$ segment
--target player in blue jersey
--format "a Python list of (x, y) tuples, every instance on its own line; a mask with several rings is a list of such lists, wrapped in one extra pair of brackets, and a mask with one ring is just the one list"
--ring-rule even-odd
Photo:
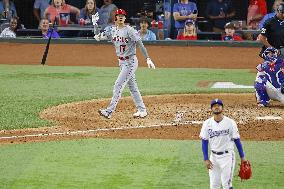
[(279, 52), (276, 48), (270, 47), (269, 47), (263, 52), (262, 56), (264, 57), (265, 61), (261, 64), (259, 64), (256, 68), (258, 71), (255, 82), (255, 86), (257, 102), (259, 106), (268, 106), (270, 100), (275, 100), (280, 102), (284, 105), (284, 59), (280, 57), (279, 56)]

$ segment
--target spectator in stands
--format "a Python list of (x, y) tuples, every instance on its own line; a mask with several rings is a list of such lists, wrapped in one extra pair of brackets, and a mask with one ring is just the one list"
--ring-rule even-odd
[(235, 34), (235, 25), (232, 23), (230, 22), (226, 24), (225, 27), (225, 35), (222, 36), (222, 40), (225, 41), (243, 41), (243, 40), (240, 36)]
[(108, 25), (109, 25), (113, 24), (115, 15), (114, 16), (114, 12), (118, 9), (117, 6), (112, 3), (112, 0), (104, 0), (103, 3), (105, 3), (101, 6), (100, 11), (100, 16), (102, 28), (104, 28)]
[(258, 29), (259, 22), (261, 21), (264, 16), (265, 15), (267, 14), (267, 10), (266, 1), (264, 0), (250, 0), (249, 3), (247, 18), (247, 28), (250, 29), (254, 29), (252, 30)]
[(197, 40), (197, 35), (195, 23), (192, 19), (188, 19), (185, 23), (185, 26), (182, 32), (179, 33), (177, 37), (177, 40)]
[(166, 1), (164, 1), (164, 38), (169, 38), (170, 34), (171, 26), (171, 6), (170, 2)]
[(57, 31), (50, 29), (50, 27), (49, 20), (45, 18), (43, 18), (42, 20), (41, 18), (40, 24), (40, 28), (42, 33), (42, 37), (46, 39), (48, 39), (51, 35), (51, 38), (60, 38), (59, 33), (58, 35)]
[(231, 20), (235, 15), (235, 11), (231, 0), (211, 0), (207, 5), (206, 11), (205, 12), (208, 18), (212, 21), (213, 27), (213, 31), (216, 32), (222, 32), (224, 31), (224, 27), (227, 22), (231, 21)]
[(44, 19), (44, 13), (46, 9), (49, 5), (50, 0), (35, 0), (34, 5), (33, 11), (34, 15), (38, 22), (38, 23), (40, 22), (43, 17)]
[[(80, 10), (80, 17), (79, 21), (80, 25), (92, 25), (92, 15), (94, 15), (98, 12), (100, 11), (96, 6), (96, 1), (94, 0), (87, 0), (86, 3), (85, 7)], [(93, 31), (87, 30), (83, 31), (80, 31), (78, 35), (80, 37), (89, 37), (94, 36), (94, 35)], [(99, 25), (101, 24), (99, 19), (97, 23)], [(100, 14), (99, 16), (101, 17)]]
[(18, 19), (16, 18), (11, 18), (9, 24), (10, 26), (6, 28), (1, 32), (0, 37), (1, 38), (16, 38), (16, 32), (18, 24)]
[(72, 6), (65, 3), (65, 0), (52, 0), (51, 5), (45, 10), (44, 17), (48, 19), (53, 23), (56, 17), (59, 19), (59, 25), (62, 26), (66, 25), (72, 22), (70, 20), (70, 15), (71, 13), (76, 15), (76, 18), (78, 18), (80, 14), (80, 10), (77, 8)]
[(175, 22), (175, 29), (176, 27), (175, 33), (175, 37), (176, 35), (181, 28), (182, 30), (185, 26), (185, 22), (187, 19), (191, 19), (195, 21), (197, 18), (197, 7), (195, 3), (193, 2), (189, 2), (189, 0), (180, 0), (180, 2), (174, 4), (173, 9), (173, 15)]
[(2, 0), (4, 1), (0, 1), (0, 18), (3, 18), (9, 20), (12, 18), (18, 17), (17, 16), (17, 12), (15, 6), (13, 2), (9, 0)]
[(156, 37), (155, 33), (148, 29), (149, 25), (150, 27), (150, 22), (148, 18), (146, 17), (144, 17), (140, 19), (140, 30), (138, 32), (140, 36), (143, 41), (147, 41), (156, 40)]
[(276, 14), (277, 10), (281, 3), (283, 3), (283, 0), (275, 0), (273, 6), (273, 12), (266, 14), (260, 22), (258, 27), (259, 31), (263, 26), (263, 25), (267, 19), (268, 20), (270, 18), (274, 17)]
[[(99, 10), (96, 6), (96, 1), (94, 0), (87, 0), (86, 3), (85, 7), (80, 10), (80, 17), (79, 15), (80, 22), (83, 22), (85, 26), (86, 25), (92, 25), (92, 15), (96, 15), (95, 14), (100, 11)], [(99, 20), (98, 23), (99, 25)]]

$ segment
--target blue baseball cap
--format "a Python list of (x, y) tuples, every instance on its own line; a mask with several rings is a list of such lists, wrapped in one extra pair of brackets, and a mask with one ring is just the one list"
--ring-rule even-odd
[(185, 21), (185, 25), (189, 24), (193, 24), (194, 25), (195, 24), (194, 20), (190, 19), (189, 19)]
[(211, 107), (212, 109), (213, 105), (218, 104), (222, 106), (223, 107), (224, 106), (222, 100), (218, 99), (215, 99), (211, 101)]

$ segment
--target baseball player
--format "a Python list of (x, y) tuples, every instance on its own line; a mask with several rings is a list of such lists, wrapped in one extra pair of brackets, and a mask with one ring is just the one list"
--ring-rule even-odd
[(259, 106), (265, 107), (269, 105), (269, 103), (270, 99), (274, 100), (279, 101), (283, 104), (284, 104), (284, 59), (280, 57), (279, 56), (279, 52), (276, 48), (272, 47), (269, 47), (263, 52), (262, 57), (264, 57), (265, 61), (261, 64), (259, 64), (256, 68), (258, 71), (256, 78), (254, 88), (255, 86), (256, 96), (257, 102)]
[[(219, 189), (222, 183), (223, 189), (233, 189), (232, 184), (235, 162), (234, 143), (236, 145), (242, 162), (245, 161), (244, 154), (237, 125), (235, 121), (223, 115), (223, 102), (219, 99), (214, 99), (211, 103), (211, 108), (213, 116), (204, 122), (200, 133), (200, 137), (202, 140), (202, 149), (204, 160), (206, 166), (209, 171), (210, 183), (210, 189)], [(208, 143), (211, 149), (211, 153), (210, 158), (208, 156)]]
[(155, 65), (150, 59), (146, 49), (143, 44), (141, 39), (137, 31), (133, 28), (125, 24), (126, 16), (126, 12), (122, 9), (118, 9), (115, 13), (115, 25), (106, 28), (103, 32), (96, 35), (94, 37), (97, 41), (102, 40), (110, 39), (113, 43), (117, 54), (120, 68), (120, 73), (115, 83), (113, 90), (113, 96), (109, 105), (106, 109), (99, 110), (99, 114), (104, 117), (110, 119), (112, 114), (115, 110), (119, 100), (121, 98), (122, 92), (125, 86), (128, 85), (135, 104), (138, 110), (138, 111), (132, 115), (137, 118), (143, 118), (147, 116), (147, 112), (140, 93), (138, 88), (135, 76), (135, 72), (138, 67), (138, 61), (136, 55), (136, 46), (139, 46), (143, 54), (147, 61), (148, 67), (155, 69)]

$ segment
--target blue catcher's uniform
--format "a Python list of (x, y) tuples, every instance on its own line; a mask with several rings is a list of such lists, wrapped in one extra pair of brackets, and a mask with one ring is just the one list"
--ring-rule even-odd
[(281, 87), (283, 87), (284, 83), (284, 61), (282, 58), (272, 57), (267, 57), (265, 61), (261, 64), (259, 64), (256, 68), (258, 71), (255, 82), (255, 86), (257, 101), (258, 102), (260, 106), (267, 106), (270, 100), (270, 99), (279, 101), (284, 104), (284, 95), (281, 91)]

